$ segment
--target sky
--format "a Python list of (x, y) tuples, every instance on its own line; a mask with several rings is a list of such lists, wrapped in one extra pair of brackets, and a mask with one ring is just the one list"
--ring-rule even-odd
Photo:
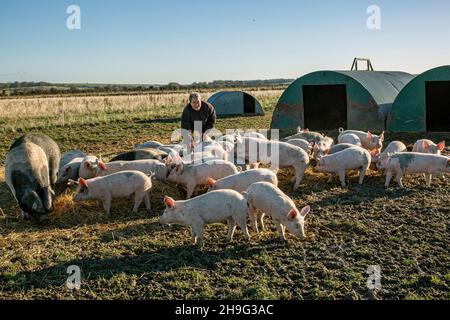
[[(0, 82), (19, 81), (40, 81), (72, 83), (164, 84), (169, 82), (188, 83), (218, 80), (239, 80), (285, 78), (297, 78), (304, 74), (319, 70), (349, 70), (354, 57), (370, 57), (375, 70), (399, 70), (416, 74), (437, 66), (450, 64), (450, 0), (315, 0), (208, 0), (35, 0), (0, 1)], [(367, 27), (367, 8), (376, 4), (380, 9), (381, 28), (373, 31)], [(70, 30), (65, 23), (70, 15), (66, 11), (71, 4), (80, 7), (80, 29)]]

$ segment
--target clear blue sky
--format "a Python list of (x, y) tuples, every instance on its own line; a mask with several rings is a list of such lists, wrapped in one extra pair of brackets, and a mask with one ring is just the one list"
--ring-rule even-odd
[[(225, 0), (170, 0), (166, 1), (146, 0), (45, 0), (35, 1), (15, 0), (0, 2), (0, 82), (15, 81), (83, 82), (98, 83), (167, 83), (171, 81), (186, 83), (197, 81), (284, 78), (295, 78), (305, 73), (321, 69), (348, 69), (354, 56), (370, 57), (376, 70), (398, 70), (417, 73), (438, 65), (450, 64), (450, 0), (409, 1), (375, 0), (291, 0)], [(67, 8), (71, 3), (81, 7), (81, 30), (70, 31), (66, 28)], [(366, 27), (367, 7), (376, 3), (381, 9), (381, 30), (371, 31)]]

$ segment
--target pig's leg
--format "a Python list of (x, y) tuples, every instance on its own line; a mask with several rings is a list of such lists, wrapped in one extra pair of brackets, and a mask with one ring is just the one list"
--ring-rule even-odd
[(104, 209), (108, 215), (111, 215), (111, 206), (112, 198), (110, 194), (107, 194), (102, 200), (103, 205)]
[(227, 220), (228, 224), (228, 229), (227, 240), (231, 242), (233, 238), (234, 233), (236, 228), (236, 223), (233, 218), (230, 218)]
[(386, 172), (386, 174), (385, 187), (388, 188), (393, 175), (392, 169), (390, 168), (388, 168)]
[(236, 216), (234, 220), (235, 222), (243, 232), (244, 234), (245, 239), (248, 240), (250, 239), (249, 231), (248, 231), (246, 215), (242, 215), (244, 216)]
[(22, 210), (21, 211), (21, 220), (25, 220), (29, 218), (29, 214), (25, 212)]
[(186, 200), (190, 199), (192, 196), (194, 192), (196, 185), (194, 184), (188, 184), (187, 187), (187, 196)]
[(294, 166), (296, 181), (294, 185), (294, 191), (298, 189), (303, 178), (306, 167), (307, 166), (299, 165), (294, 165)]
[(149, 193), (146, 193), (144, 197), (144, 201), (147, 212), (147, 213), (151, 214), (152, 212), (151, 208), (150, 197)]
[(368, 171), (369, 166), (364, 166), (358, 171), (360, 171), (359, 174), (359, 184), (362, 185), (367, 169)]
[(204, 223), (202, 222), (197, 222), (192, 228), (195, 235), (198, 241), (197, 242), (199, 249), (201, 250), (203, 249), (204, 241)]
[(257, 215), (256, 208), (249, 204), (249, 217), (252, 227), (253, 230), (257, 233), (259, 233), (257, 221)]
[(264, 217), (265, 213), (264, 212), (260, 212), (262, 213), (259, 213), (258, 218), (258, 220), (262, 230), (263, 231), (265, 232), (266, 230), (264, 223)]
[(400, 170), (399, 172), (396, 172), (396, 180), (399, 186), (402, 188), (404, 187), (402, 182), (403, 174)]
[(281, 241), (285, 241), (285, 235), (283, 227), (281, 223), (279, 222), (277, 222), (277, 230), (279, 237)]
[(143, 199), (145, 196), (146, 192), (145, 191), (143, 192), (136, 192), (135, 195), (134, 205), (132, 211), (135, 213), (137, 213), (140, 205), (141, 204)]
[(341, 183), (341, 186), (344, 187), (346, 186), (345, 179), (345, 171), (344, 169), (340, 169), (338, 173), (339, 174), (339, 178)]
[(197, 237), (194, 232), (194, 230), (195, 229), (191, 228), (191, 231), (192, 241), (195, 246), (197, 243)]
[(333, 173), (331, 173), (330, 172), (329, 177), (327, 181), (327, 183), (331, 183), (333, 179)]
[(432, 174), (426, 174), (426, 184), (428, 187), (431, 186), (432, 176)]

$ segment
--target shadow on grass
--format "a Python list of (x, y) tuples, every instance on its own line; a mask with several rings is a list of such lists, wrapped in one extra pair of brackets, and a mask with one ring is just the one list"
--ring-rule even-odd
[(195, 247), (191, 245), (186, 245), (167, 247), (153, 246), (149, 245), (146, 251), (138, 255), (115, 257), (103, 259), (88, 258), (76, 259), (61, 263), (58, 263), (53, 266), (39, 270), (30, 272), (21, 272), (14, 274), (0, 274), (0, 281), (4, 284), (3, 289), (5, 292), (9, 290), (17, 290), (17, 287), (39, 289), (45, 289), (51, 286), (60, 286), (64, 284), (68, 277), (67, 268), (73, 265), (80, 267), (81, 271), (81, 282), (85, 276), (90, 282), (102, 279), (111, 279), (117, 274), (136, 275), (138, 277), (145, 274), (172, 271), (177, 271), (177, 269), (189, 267), (201, 269), (215, 270), (217, 266), (222, 260), (231, 259), (250, 259), (251, 257), (260, 253), (259, 248), (250, 246), (250, 244), (233, 242), (235, 243), (219, 245), (220, 249), (215, 251), (209, 250), (207, 246), (204, 251), (200, 251)]

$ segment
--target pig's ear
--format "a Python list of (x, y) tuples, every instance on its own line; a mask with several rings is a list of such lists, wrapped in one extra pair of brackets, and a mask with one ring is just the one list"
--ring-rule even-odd
[(440, 142), (437, 146), (440, 151), (443, 151), (445, 147), (445, 141), (441, 141), (443, 142)]
[(319, 149), (318, 145), (315, 143), (313, 145), (313, 150), (315, 150), (315, 151)]
[(208, 186), (213, 186), (216, 182), (213, 178), (209, 177), (207, 181)]
[(373, 138), (373, 135), (369, 130), (367, 134), (367, 139), (370, 140), (374, 139)]
[(107, 170), (107, 168), (106, 164), (100, 161), (98, 165), (99, 165), (99, 167), (103, 170)]
[(80, 177), (78, 181), (80, 186), (88, 188), (88, 185), (86, 180), (82, 178), (81, 179)]
[(165, 164), (168, 165), (171, 163), (172, 163), (173, 160), (170, 154), (166, 157), (165, 162)]
[(164, 200), (165, 204), (169, 207), (173, 207), (175, 204), (175, 202), (173, 198), (166, 196), (164, 196)]
[(424, 149), (428, 150), (430, 146), (428, 142), (427, 141), (423, 141), (422, 144), (423, 149)]
[(383, 141), (384, 141), (384, 131), (383, 131), (380, 136), (380, 140)]
[(298, 211), (294, 208), (293, 208), (289, 211), (288, 215), (288, 218), (291, 219), (295, 219), (298, 213)]
[(300, 216), (305, 217), (310, 211), (310, 207), (308, 204), (307, 206), (303, 207), (300, 212)]

